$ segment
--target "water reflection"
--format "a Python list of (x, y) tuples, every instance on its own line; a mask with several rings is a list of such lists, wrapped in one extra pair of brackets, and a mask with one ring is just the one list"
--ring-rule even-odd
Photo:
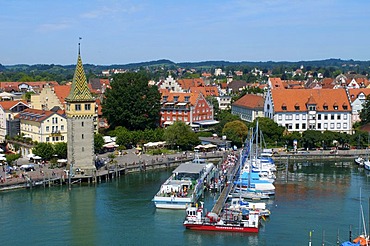
[(71, 236), (69, 244), (76, 245), (95, 245), (97, 241), (96, 235), (98, 234), (96, 217), (97, 219), (96, 203), (99, 202), (96, 198), (96, 187), (73, 187), (69, 193), (70, 213), (69, 217), (71, 224), (70, 228), (72, 237)]

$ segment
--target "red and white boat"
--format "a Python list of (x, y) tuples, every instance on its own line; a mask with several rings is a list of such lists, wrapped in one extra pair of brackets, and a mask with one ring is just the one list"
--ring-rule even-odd
[(186, 217), (184, 223), (183, 223), (186, 229), (196, 230), (215, 231), (235, 232), (252, 233), (258, 233), (259, 229), (259, 211), (251, 211), (247, 214), (243, 214), (238, 212), (225, 212), (220, 216), (214, 213), (209, 212), (203, 217), (203, 206), (200, 207), (188, 207), (186, 210)]

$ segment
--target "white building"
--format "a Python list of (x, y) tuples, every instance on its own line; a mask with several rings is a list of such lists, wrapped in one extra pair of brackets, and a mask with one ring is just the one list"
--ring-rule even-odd
[(365, 103), (366, 98), (370, 93), (370, 88), (362, 88), (360, 89), (348, 89), (349, 100), (351, 101), (352, 111), (352, 123), (354, 123), (358, 121), (360, 121), (360, 112), (361, 112), (363, 108), (363, 104)]
[(158, 87), (160, 89), (166, 89), (172, 92), (183, 92), (183, 89), (177, 81), (170, 75), (163, 81), (159, 82)]
[(322, 132), (326, 130), (338, 132), (352, 133), (352, 116), (351, 118), (352, 108), (345, 89), (287, 89), (273, 90), (269, 89), (265, 98), (264, 113), (265, 117), (271, 118), (278, 124), (285, 127), (288, 131), (292, 132), (294, 131), (303, 132), (307, 130), (317, 130)]

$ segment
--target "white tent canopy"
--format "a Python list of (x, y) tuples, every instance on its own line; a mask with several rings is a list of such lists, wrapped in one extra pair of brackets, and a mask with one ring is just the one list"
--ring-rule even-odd
[(103, 147), (107, 148), (112, 148), (120, 146), (118, 145), (114, 142), (110, 142), (103, 145)]
[(11, 98), (15, 97), (15, 95), (11, 93), (5, 92), (1, 92), (0, 95), (1, 98)]
[(66, 159), (58, 159), (57, 162), (60, 163), (66, 163), (69, 161)]
[(165, 145), (167, 143), (164, 141), (160, 142), (149, 142), (145, 144), (144, 143), (144, 147), (149, 147), (147, 148), (154, 147), (160, 147)]
[(33, 158), (35, 155), (31, 153), (27, 155), (27, 158)]

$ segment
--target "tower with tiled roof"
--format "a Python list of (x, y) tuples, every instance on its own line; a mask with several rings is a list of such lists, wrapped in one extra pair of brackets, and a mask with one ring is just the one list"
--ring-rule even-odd
[(85, 174), (90, 175), (96, 170), (94, 162), (94, 124), (95, 104), (95, 100), (91, 94), (89, 89), (80, 54), (80, 43), (79, 46), (77, 63), (69, 95), (65, 98), (66, 104), (67, 130), (67, 134), (68, 140), (67, 144), (68, 152), (68, 163), (73, 167), (73, 173), (77, 168), (84, 170)]

